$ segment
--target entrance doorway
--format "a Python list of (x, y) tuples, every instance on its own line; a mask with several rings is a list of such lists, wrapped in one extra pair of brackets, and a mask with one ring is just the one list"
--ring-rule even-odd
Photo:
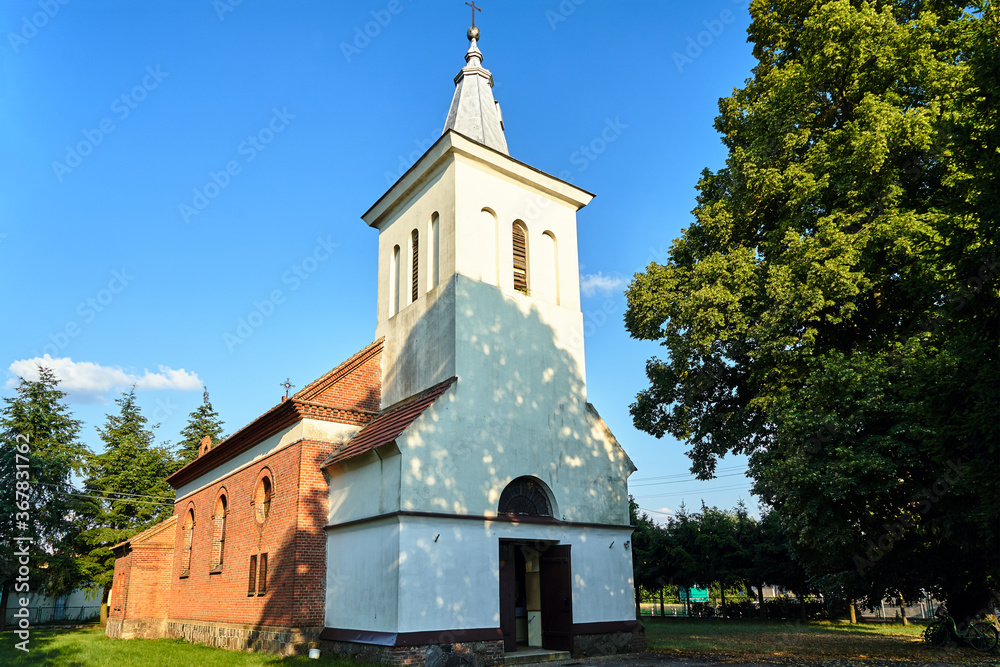
[(570, 546), (534, 542), (530, 544), (513, 541), (500, 541), (500, 623), (506, 653), (520, 649), (537, 648), (565, 651), (572, 651), (572, 586)]

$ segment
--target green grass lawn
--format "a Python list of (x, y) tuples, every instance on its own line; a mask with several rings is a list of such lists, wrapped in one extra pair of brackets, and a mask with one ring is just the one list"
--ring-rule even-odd
[(922, 636), (925, 625), (858, 624), (822, 622), (792, 623), (781, 622), (767, 623), (710, 619), (698, 620), (682, 620), (666, 618), (643, 618), (649, 650), (676, 655), (725, 654), (747, 660), (770, 658), (834, 659), (853, 660), (877, 659), (882, 660), (906, 660), (929, 663), (998, 665), (997, 653), (983, 654), (966, 647), (933, 648), (924, 643)]
[(282, 665), (303, 665), (333, 667), (359, 667), (361, 663), (329, 658), (310, 660), (306, 657), (284, 658), (267, 654), (238, 652), (198, 645), (179, 640), (110, 640), (104, 637), (103, 627), (75, 630), (32, 630), (28, 654), (13, 647), (20, 640), (11, 632), (0, 633), (0, 663), (3, 667), (26, 665), (54, 665), (62, 667), (167, 667), (187, 666), (212, 667)]

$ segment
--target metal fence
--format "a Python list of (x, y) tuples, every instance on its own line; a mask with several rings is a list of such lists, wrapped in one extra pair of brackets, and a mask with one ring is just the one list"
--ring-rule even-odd
[[(28, 620), (33, 625), (37, 625), (49, 623), (83, 623), (100, 621), (100, 602), (91, 605), (79, 606), (33, 606), (27, 607), (29, 613)], [(16, 623), (18, 619), (14, 619), (14, 613), (21, 608), (8, 605), (6, 624)]]

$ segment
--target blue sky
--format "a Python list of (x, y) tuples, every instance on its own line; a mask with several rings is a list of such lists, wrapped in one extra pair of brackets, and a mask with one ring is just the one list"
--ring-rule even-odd
[[(377, 235), (359, 217), (440, 134), (465, 51), (471, 10), (459, 0), (300, 1), (178, 0), (128, 3), (69, 0), (8, 0), (0, 10), (4, 38), (0, 53), (0, 284), (2, 396), (11, 396), (14, 376), (48, 353), (63, 379), (88, 446), (100, 450), (96, 431), (121, 390), (136, 382), (141, 407), (159, 427), (158, 438), (175, 442), (205, 383), (229, 434), (278, 402), (286, 376), (300, 388), (371, 341), (375, 324)], [(477, 17), (485, 66), (493, 72), (511, 156), (594, 192), (598, 196), (578, 217), (590, 397), (639, 468), (630, 485), (642, 508), (664, 511), (706, 503), (730, 508), (742, 497), (755, 510), (741, 456), (722, 460), (718, 480), (695, 482), (681, 442), (655, 439), (634, 429), (627, 408), (645, 383), (644, 362), (660, 348), (628, 338), (622, 322), (626, 281), (653, 260), (665, 261), (671, 242), (690, 221), (700, 171), (721, 166), (726, 154), (713, 125), (718, 99), (742, 84), (753, 68), (745, 0), (692, 3), (571, 0), (485, 2)], [(265, 303), (280, 289), (281, 303)]]

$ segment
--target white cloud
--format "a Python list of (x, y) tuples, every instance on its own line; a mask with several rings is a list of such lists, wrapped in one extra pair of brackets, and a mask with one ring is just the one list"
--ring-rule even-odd
[(597, 295), (608, 296), (623, 289), (627, 282), (626, 277), (619, 275), (610, 275), (606, 276), (601, 272), (581, 275), (581, 290), (585, 297), (592, 297)]
[(38, 366), (49, 367), (60, 380), (60, 389), (83, 401), (101, 401), (107, 393), (113, 390), (120, 391), (134, 384), (137, 390), (168, 390), (191, 391), (200, 390), (203, 384), (196, 374), (182, 369), (175, 370), (161, 365), (156, 373), (145, 370), (142, 375), (126, 372), (119, 367), (104, 366), (90, 362), (74, 362), (70, 357), (54, 358), (47, 354), (42, 357), (15, 361), (9, 367), (9, 372), (15, 376), (7, 381), (6, 388), (17, 387), (19, 377), (31, 380), (38, 379)]

